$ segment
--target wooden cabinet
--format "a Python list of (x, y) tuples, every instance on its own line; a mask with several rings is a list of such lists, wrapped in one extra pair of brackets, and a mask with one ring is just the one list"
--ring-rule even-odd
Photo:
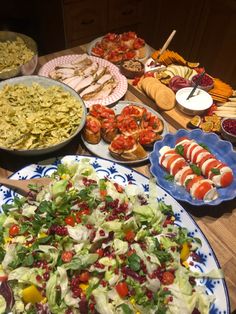
[(201, 18), (199, 21), (199, 25), (198, 30), (195, 35), (195, 39), (191, 54), (192, 54), (193, 58), (197, 58), (205, 66), (207, 71), (212, 75), (220, 78), (231, 85), (236, 89), (236, 13), (236, 1), (232, 0), (217, 0), (211, 1), (209, 0), (204, 3), (202, 10)]
[(236, 88), (236, 1), (232, 0), (191, 0), (193, 1), (184, 0), (174, 1), (170, 3), (163, 0), (157, 1), (157, 10), (154, 35), (151, 40), (152, 47), (160, 48), (173, 29), (177, 30), (176, 34), (168, 49), (178, 52), (189, 61), (198, 61), (201, 65), (205, 67), (206, 71), (213, 76), (221, 78), (222, 80)]
[[(62, 3), (64, 22), (64, 26), (66, 43), (66, 47), (72, 47), (76, 45), (85, 43), (90, 41), (109, 32), (118, 32), (129, 31), (131, 30), (137, 32), (139, 36), (146, 38), (150, 37), (146, 31), (149, 18), (149, 14), (145, 11), (151, 7), (151, 3), (155, 3), (155, 0), (100, 0), (99, 2), (91, 0), (64, 0)], [(147, 37), (143, 36), (145, 33)]]
[(88, 1), (84, 0), (74, 1), (70, 1), (66, 0), (63, 6), (64, 20), (64, 25), (66, 44), (67, 47), (72, 47), (85, 42), (94, 38), (106, 32), (107, 28), (107, 15), (108, 7), (107, 9), (108, 1), (106, 0), (94, 1), (90, 0)]

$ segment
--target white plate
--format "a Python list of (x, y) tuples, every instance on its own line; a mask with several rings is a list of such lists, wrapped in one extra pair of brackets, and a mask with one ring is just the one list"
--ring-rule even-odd
[[(92, 53), (92, 49), (96, 44), (97, 42), (102, 41), (100, 40), (104, 37), (102, 36), (103, 37), (99, 37), (90, 42), (87, 48), (87, 52), (89, 55), (93, 55)], [(149, 57), (150, 53), (150, 48), (146, 43), (145, 45), (146, 53), (144, 58), (140, 58), (137, 60), (143, 61), (147, 59)]]
[[(128, 86), (127, 79), (120, 72), (117, 66), (116, 66), (110, 62), (101, 58), (90, 56), (88, 57), (93, 61), (97, 62), (100, 66), (104, 66), (108, 67), (111, 73), (115, 78), (116, 82), (118, 83), (116, 87), (112, 93), (108, 97), (100, 99), (84, 101), (87, 107), (89, 107), (93, 104), (97, 104), (98, 102), (106, 106), (114, 103), (120, 99), (124, 96), (127, 90)], [(51, 60), (45, 64), (41, 67), (38, 73), (39, 75), (49, 77), (49, 73), (57, 66), (62, 64), (66, 64), (72, 62), (78, 58), (78, 55), (74, 54), (76, 55), (67, 55), (56, 58)]]
[[(199, 258), (196, 260), (192, 260), (193, 264), (190, 267), (192, 271), (206, 273), (212, 270), (220, 267), (216, 257), (208, 241), (194, 220), (177, 201), (161, 188), (157, 186), (157, 191), (159, 196), (159, 200), (163, 201), (168, 205), (172, 206), (176, 220), (175, 223), (182, 227), (186, 227), (188, 230), (190, 235), (199, 238), (202, 243), (202, 247), (196, 252)], [(104, 160), (99, 158), (84, 156), (67, 156), (66, 158), (79, 161), (80, 159), (85, 157), (88, 158), (98, 174), (101, 178), (108, 177), (119, 184), (124, 185), (130, 183), (139, 185), (145, 192), (148, 192), (149, 186), (149, 182), (148, 178), (131, 169), (107, 160)], [(209, 312), (211, 314), (217, 314), (221, 313), (228, 314), (230, 313), (230, 306), (227, 288), (224, 279), (207, 279), (196, 280), (198, 284), (204, 287), (207, 294), (215, 296), (215, 301), (212, 305)], [(57, 166), (60, 162), (60, 159), (54, 159), (52, 160), (47, 160), (38, 164), (32, 164), (18, 171), (10, 177), (13, 179), (26, 179), (51, 175), (56, 170)], [(4, 187), (0, 187), (0, 204), (6, 203), (10, 203), (15, 195), (13, 191)]]
[[(88, 150), (91, 152), (95, 155), (100, 157), (124, 164), (136, 164), (148, 160), (149, 156), (149, 154), (146, 158), (132, 161), (125, 161), (116, 159), (110, 155), (108, 148), (109, 144), (107, 143), (102, 139), (101, 140), (98, 144), (91, 144), (87, 142), (83, 139), (83, 136), (81, 136), (84, 143)], [(151, 108), (141, 103), (134, 102), (130, 101), (119, 101), (115, 106), (111, 108), (114, 109), (116, 115), (120, 113), (124, 107), (128, 105), (129, 104), (142, 106), (162, 120), (164, 124), (164, 128), (162, 133), (161, 134), (162, 136), (166, 135), (169, 131), (167, 123), (162, 117), (161, 115)]]

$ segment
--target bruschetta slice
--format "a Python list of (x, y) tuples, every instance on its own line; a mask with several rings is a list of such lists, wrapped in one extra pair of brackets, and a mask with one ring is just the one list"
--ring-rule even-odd
[(100, 120), (107, 118), (111, 116), (115, 116), (115, 113), (113, 109), (111, 108), (109, 108), (100, 104), (95, 104), (91, 106), (89, 110), (89, 114), (95, 117)]
[(96, 117), (89, 115), (87, 115), (86, 120), (86, 122), (82, 133), (85, 141), (91, 144), (97, 144), (100, 142), (101, 138), (101, 123)]
[(136, 138), (138, 138), (140, 128), (138, 122), (131, 116), (121, 114), (117, 116), (117, 126), (119, 130), (119, 132), (127, 136), (131, 135), (132, 136)]
[(118, 131), (116, 119), (114, 116), (110, 116), (110, 117), (103, 119), (101, 123), (101, 135), (104, 141), (108, 143), (112, 143), (111, 142), (115, 137), (118, 133)]
[(112, 156), (117, 159), (122, 160), (130, 161), (137, 160), (141, 160), (147, 157), (147, 153), (143, 147), (137, 141), (134, 137), (130, 136), (126, 136), (122, 134), (118, 134), (114, 139), (109, 146), (109, 151)]
[(164, 126), (163, 122), (159, 117), (155, 115), (150, 112), (147, 111), (143, 116), (141, 121), (140, 125), (142, 129), (148, 129), (152, 130), (157, 133), (161, 134), (163, 132)]
[(138, 140), (141, 145), (145, 148), (149, 149), (152, 148), (154, 143), (158, 140), (159, 140), (163, 138), (157, 133), (152, 130), (146, 129), (142, 129), (139, 131), (139, 135)]
[(139, 121), (141, 120), (144, 114), (145, 113), (147, 112), (146, 108), (140, 106), (129, 104), (122, 109), (121, 114), (121, 115), (125, 115), (130, 116), (134, 118)]

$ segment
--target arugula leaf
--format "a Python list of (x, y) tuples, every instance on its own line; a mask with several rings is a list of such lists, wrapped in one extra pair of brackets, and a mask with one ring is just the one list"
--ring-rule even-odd
[(124, 303), (120, 305), (116, 308), (121, 308), (124, 314), (133, 314), (133, 312), (127, 304)]
[(132, 254), (132, 255), (128, 257), (128, 265), (131, 269), (135, 271), (139, 271), (141, 266), (140, 265), (141, 260), (139, 256), (135, 253)]
[(182, 156), (184, 155), (184, 146), (180, 144), (175, 147), (175, 151)]
[(190, 164), (190, 166), (194, 173), (198, 175), (201, 175), (201, 170), (198, 166), (194, 164)]

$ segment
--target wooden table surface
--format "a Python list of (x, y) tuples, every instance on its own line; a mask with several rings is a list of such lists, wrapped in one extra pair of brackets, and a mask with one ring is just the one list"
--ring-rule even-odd
[[(208, 206), (196, 207), (182, 203), (181, 204), (193, 217), (209, 241), (215, 253), (224, 272), (229, 294), (231, 306), (231, 313), (236, 312), (236, 199), (226, 202), (217, 206)], [(8, 154), (2, 151), (0, 153), (0, 176), (6, 177), (10, 175), (14, 172), (25, 166), (35, 162), (53, 157), (62, 156), (69, 154), (79, 154), (88, 155), (90, 154), (80, 141), (80, 137), (78, 136), (70, 143), (65, 147), (54, 153), (41, 156), (25, 157)], [(163, 116), (168, 121), (170, 132), (174, 132), (184, 124), (187, 120), (187, 117), (174, 112), (165, 112)], [(77, 47), (43, 56), (39, 58), (38, 66), (35, 73), (36, 73), (41, 66), (50, 60), (61, 55), (80, 53), (84, 51), (85, 47)], [(126, 100), (141, 102), (143, 100), (142, 95), (139, 95), (130, 84), (128, 90), (123, 99)], [(133, 167), (134, 169), (150, 178), (149, 163), (148, 163)], [(155, 108), (151, 100), (149, 104), (145, 98), (145, 104)]]

